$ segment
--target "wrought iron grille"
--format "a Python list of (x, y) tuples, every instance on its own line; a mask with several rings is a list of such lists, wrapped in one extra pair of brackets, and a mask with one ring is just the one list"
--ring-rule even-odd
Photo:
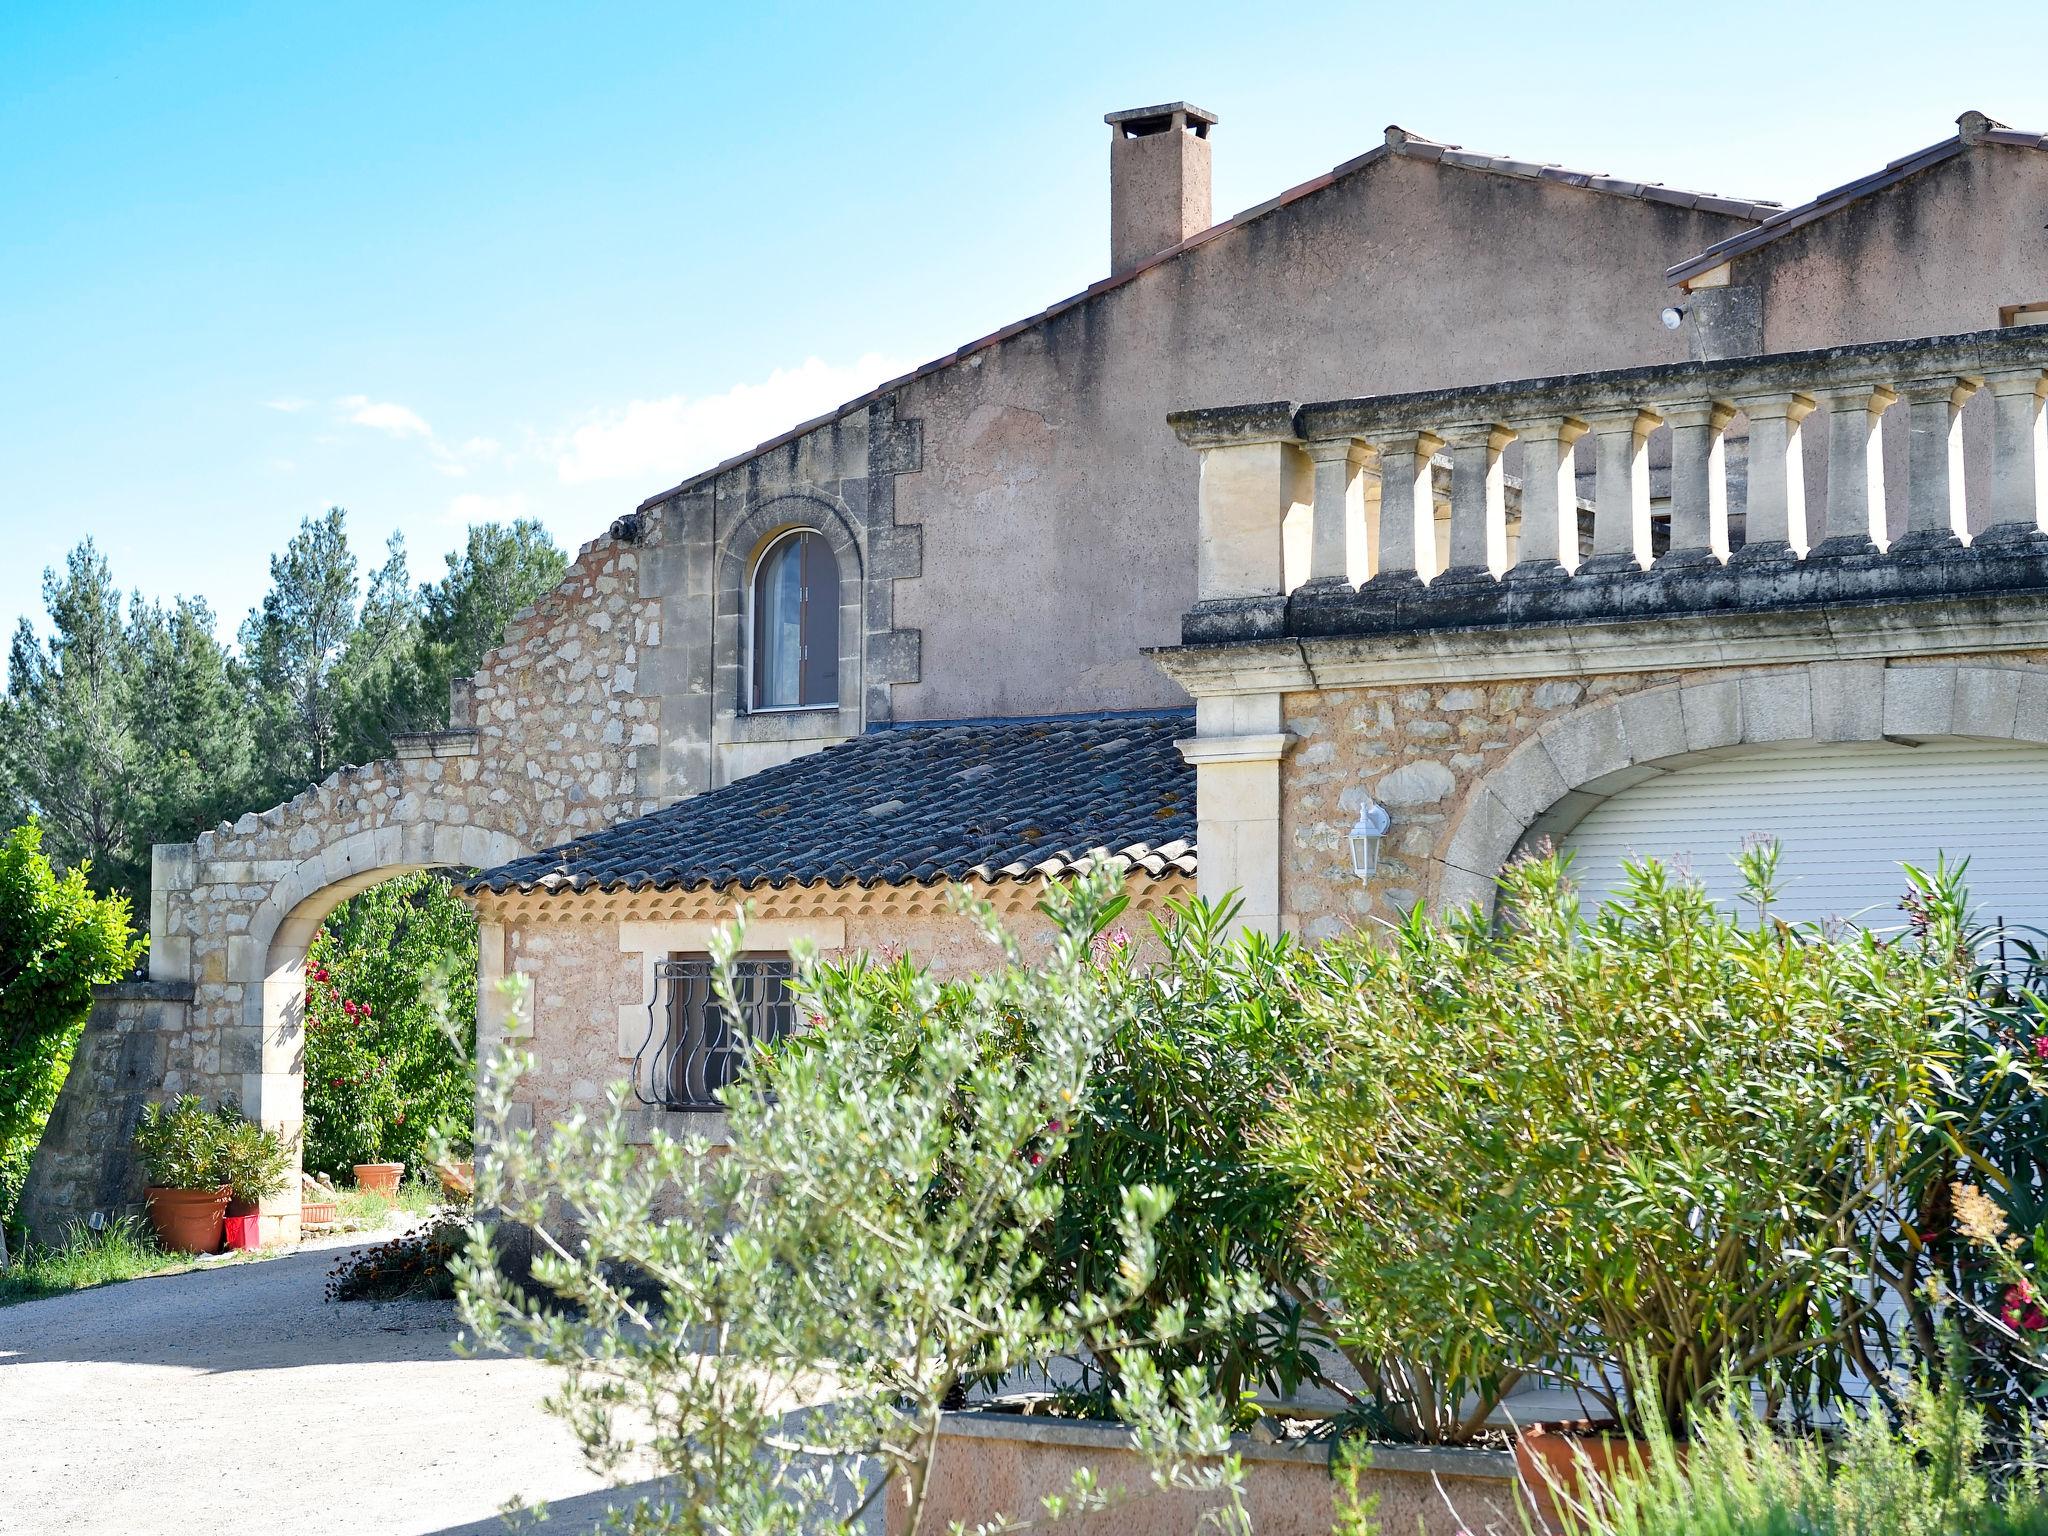
[(718, 1000), (712, 984), (713, 966), (708, 956), (682, 956), (658, 962), (647, 1035), (634, 1059), (634, 1091), (642, 1103), (674, 1109), (715, 1110), (721, 1107), (716, 1093), (737, 1078), (753, 1045), (784, 1039), (795, 1027), (795, 1006), (790, 989), (794, 969), (787, 957), (751, 956), (735, 962), (734, 989), (737, 1017)]

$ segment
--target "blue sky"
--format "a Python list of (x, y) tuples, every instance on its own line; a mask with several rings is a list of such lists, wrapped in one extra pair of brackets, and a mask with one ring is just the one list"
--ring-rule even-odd
[(393, 528), (406, 534), (416, 577), (436, 574), (468, 519), (532, 513), (570, 549), (650, 492), (914, 364), (1087, 285), (1107, 269), (1107, 110), (1184, 97), (1216, 111), (1215, 204), (1219, 218), (1364, 150), (1389, 122), (1467, 147), (1708, 190), (1797, 201), (1944, 135), (1969, 106), (2021, 127), (2048, 128), (2048, 92), (2036, 48), (2007, 46), (2039, 30), (2032, 4), (1658, 7), (1483, 5), (954, 4), (701, 6), (669, 4), (125, 5), (9, 0), (0, 10), (0, 624), (40, 611), (40, 571), (91, 534), (130, 588), (208, 596), (229, 633), (267, 584), (267, 560), (306, 515), (340, 502), (367, 565)]

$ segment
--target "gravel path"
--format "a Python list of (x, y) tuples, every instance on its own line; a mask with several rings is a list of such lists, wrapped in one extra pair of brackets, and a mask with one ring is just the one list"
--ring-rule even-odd
[(512, 1494), (558, 1502), (546, 1532), (587, 1532), (606, 1503), (563, 1427), (538, 1408), (552, 1374), (528, 1360), (456, 1358), (451, 1303), (331, 1304), (321, 1298), (327, 1270), (361, 1235), (307, 1246), (281, 1258), (120, 1284), (0, 1309), (0, 1532), (39, 1536), (102, 1532), (124, 1536), (293, 1536), (340, 1532), (401, 1536), (484, 1536), (505, 1530), (494, 1512)]

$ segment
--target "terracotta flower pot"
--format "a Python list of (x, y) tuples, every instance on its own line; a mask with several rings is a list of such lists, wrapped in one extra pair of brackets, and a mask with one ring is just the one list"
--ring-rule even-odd
[(335, 1224), (339, 1218), (339, 1207), (334, 1201), (308, 1201), (302, 1203), (301, 1214), (301, 1227), (311, 1227)]
[(147, 1211), (161, 1246), (172, 1252), (211, 1254), (221, 1251), (229, 1192), (225, 1186), (215, 1189), (169, 1189), (150, 1187), (146, 1193)]
[(353, 1170), (358, 1188), (395, 1198), (406, 1166), (402, 1163), (373, 1163), (356, 1165)]
[(1578, 1501), (1589, 1473), (1604, 1482), (1618, 1473), (1643, 1467), (1649, 1460), (1649, 1443), (1626, 1433), (1611, 1423), (1580, 1420), (1525, 1427), (1518, 1432), (1514, 1449), (1517, 1475), (1551, 1529), (1559, 1529), (1563, 1521), (1558, 1501)]

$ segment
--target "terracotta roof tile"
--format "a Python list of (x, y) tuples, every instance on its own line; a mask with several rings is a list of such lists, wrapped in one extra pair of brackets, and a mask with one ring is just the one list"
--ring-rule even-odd
[[(1805, 203), (1776, 212), (1755, 227), (1717, 243), (1667, 271), (1667, 281), (1676, 285), (1768, 244), (1793, 231), (1831, 215), (1845, 207), (1959, 155), (1971, 145), (1961, 133), (1895, 159), (1877, 171), (1830, 189)], [(2036, 149), (2048, 148), (2048, 135), (2013, 130), (1995, 124), (1977, 136), (1982, 142)]]
[(765, 770), (645, 816), (482, 873), (471, 880), (469, 890), (508, 891), (894, 884), (1031, 878), (1071, 874), (1101, 850), (1121, 855), (1149, 874), (1194, 873), (1195, 775), (1174, 744), (1194, 730), (1192, 710), (1169, 711), (923, 724), (883, 729)]

